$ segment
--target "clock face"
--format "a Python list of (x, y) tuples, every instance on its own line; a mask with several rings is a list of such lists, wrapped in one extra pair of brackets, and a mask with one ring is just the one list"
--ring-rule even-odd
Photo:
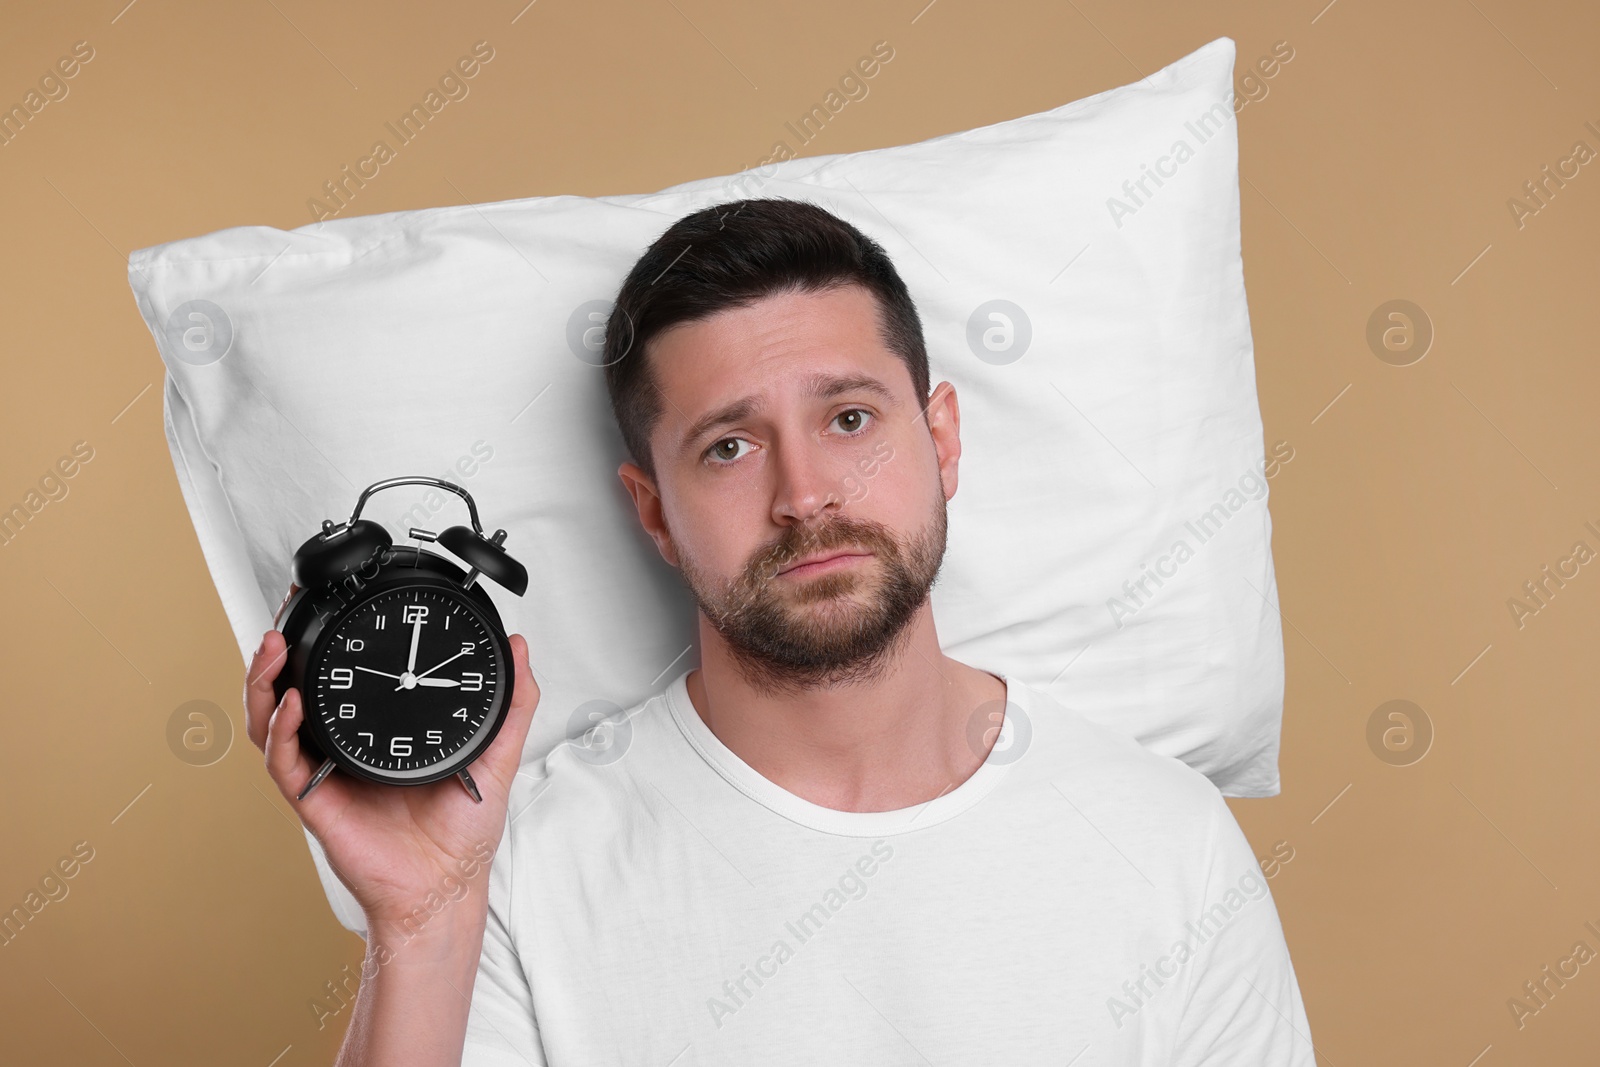
[(505, 679), (505, 662), (498, 637), (477, 606), (464, 594), (444, 588), (412, 587), (381, 592), (352, 610), (320, 639), (321, 657), (309, 665), (305, 688), (309, 695), (307, 715), (319, 721), (330, 743), (349, 759), (381, 775), (401, 778), (421, 775), (459, 757), (495, 725), (504, 703), (500, 698)]

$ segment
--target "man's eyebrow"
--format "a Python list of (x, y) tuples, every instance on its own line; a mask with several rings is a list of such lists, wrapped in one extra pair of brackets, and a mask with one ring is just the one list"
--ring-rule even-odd
[[(826, 400), (848, 393), (862, 392), (874, 395), (890, 407), (899, 407), (899, 402), (890, 388), (877, 378), (865, 374), (839, 375), (816, 373), (807, 380), (806, 396)], [(679, 452), (688, 451), (701, 439), (721, 426), (742, 421), (759, 411), (761, 406), (758, 397), (753, 395), (743, 397), (708, 413), (695, 422), (680, 438)]]

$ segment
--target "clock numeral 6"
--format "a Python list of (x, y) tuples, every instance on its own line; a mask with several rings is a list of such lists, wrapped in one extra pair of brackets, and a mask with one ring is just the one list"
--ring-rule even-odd
[(356, 705), (351, 703), (344, 703), (339, 705), (338, 712), (338, 717), (344, 719), (354, 718), (356, 713)]
[(414, 739), (410, 736), (396, 736), (391, 739), (390, 750), (390, 755), (397, 756), (402, 756), (411, 754), (412, 750), (410, 742)]
[(461, 681), (461, 692), (477, 692), (483, 690), (483, 674), (478, 672), (464, 672)]
[(429, 730), (426, 734), (426, 743), (432, 745), (442, 747), (443, 743), (442, 732), (438, 730)]
[(353, 668), (335, 668), (330, 671), (330, 689), (349, 689), (353, 687)]
[(414, 604), (403, 607), (403, 625), (410, 625), (420, 621), (425, 621), (430, 609), (427, 605)]

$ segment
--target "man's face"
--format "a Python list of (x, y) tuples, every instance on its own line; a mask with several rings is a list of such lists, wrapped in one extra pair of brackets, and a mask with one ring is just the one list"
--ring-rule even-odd
[[(653, 344), (650, 357), (666, 402), (653, 436), (666, 556), (679, 565), (698, 606), (729, 647), (752, 684), (789, 691), (861, 679), (881, 668), (927, 598), (945, 552), (946, 496), (936, 451), (907, 367), (882, 345), (876, 300), (867, 290), (852, 286), (821, 293), (780, 295), (664, 332)], [(816, 566), (799, 566), (804, 560), (849, 553)]]

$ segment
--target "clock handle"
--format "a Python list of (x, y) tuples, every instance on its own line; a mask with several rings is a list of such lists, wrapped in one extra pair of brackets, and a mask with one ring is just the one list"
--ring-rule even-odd
[[(374, 483), (362, 491), (345, 528), (354, 528), (368, 498), (380, 490), (400, 485), (417, 484), (431, 485), (455, 493), (466, 502), (471, 522), (471, 529), (461, 526), (450, 527), (437, 534), (413, 528), (410, 535), (423, 540), (436, 541), (468, 563), (472, 570), (462, 584), (467, 589), (480, 573), (493, 580), (517, 596), (522, 596), (527, 589), (528, 576), (525, 568), (506, 553), (502, 546), (507, 532), (501, 528), (491, 536), (485, 534), (472, 496), (462, 487), (450, 482), (426, 476), (402, 476)], [(381, 532), (382, 526), (366, 519), (365, 524)]]
[(368, 498), (379, 491), (399, 485), (418, 484), (429, 485), (449, 491), (461, 497), (467, 505), (472, 526), (476, 533), (483, 536), (483, 530), (473, 498), (463, 487), (447, 481), (427, 476), (404, 476), (387, 479), (373, 484), (362, 491), (348, 523), (353, 524), (360, 514)]

